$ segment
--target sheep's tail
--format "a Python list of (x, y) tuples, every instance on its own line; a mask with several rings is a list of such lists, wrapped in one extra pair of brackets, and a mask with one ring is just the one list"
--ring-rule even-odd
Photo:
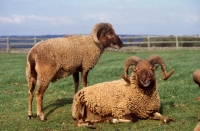
[(33, 81), (35, 83), (37, 79), (37, 74), (35, 68), (36, 62), (35, 64), (35, 60), (33, 56), (34, 55), (28, 54), (27, 58), (26, 67), (26, 75), (27, 81), (30, 85)]

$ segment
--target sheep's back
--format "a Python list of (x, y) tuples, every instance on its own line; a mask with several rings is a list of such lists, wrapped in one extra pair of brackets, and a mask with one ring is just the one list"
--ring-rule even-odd
[(93, 38), (89, 35), (83, 36), (79, 35), (81, 36), (71, 36), (64, 38), (55, 38), (42, 41), (36, 44), (30, 51), (33, 54), (35, 54), (38, 63), (42, 64), (43, 63), (47, 65), (48, 64), (52, 65), (53, 66), (57, 66), (58, 68), (62, 67), (65, 70), (76, 70), (74, 69), (82, 65), (82, 68), (89, 69), (93, 68), (94, 66), (97, 62), (102, 52), (93, 42)]
[[(123, 81), (125, 80), (120, 79), (122, 80), (117, 80), (110, 82), (99, 83), (88, 87), (84, 88), (75, 94), (74, 99), (75, 100), (79, 101), (79, 103), (79, 104), (84, 103), (85, 103), (88, 108), (94, 113), (96, 113), (102, 116), (110, 115), (111, 114), (113, 115), (114, 110), (120, 106), (123, 108), (126, 97), (124, 97), (122, 96), (128, 95), (126, 91), (126, 82)], [(73, 104), (77, 103), (74, 101)], [(81, 99), (81, 102), (79, 100)]]

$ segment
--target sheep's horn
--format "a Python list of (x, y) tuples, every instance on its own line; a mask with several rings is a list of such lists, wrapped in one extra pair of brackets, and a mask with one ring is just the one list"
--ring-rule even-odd
[(148, 61), (152, 64), (155, 65), (153, 64), (157, 64), (161, 65), (162, 73), (162, 78), (163, 80), (167, 80), (175, 71), (174, 69), (172, 70), (168, 73), (167, 72), (166, 66), (164, 61), (160, 56), (156, 55), (152, 55), (148, 57), (147, 60)]
[(99, 31), (104, 30), (105, 30), (105, 34), (108, 30), (113, 29), (111, 24), (109, 23), (99, 23), (97, 24), (93, 27), (92, 32), (91, 34), (93, 39), (95, 43), (100, 44), (99, 37), (101, 32)]
[(136, 56), (130, 56), (132, 57), (128, 57), (125, 62), (124, 67), (124, 73), (125, 77), (128, 77), (128, 68), (132, 65), (137, 65), (138, 62), (142, 60), (138, 57)]
[(123, 78), (126, 83), (127, 81), (127, 84), (130, 84), (130, 78), (125, 76), (126, 75), (120, 74), (119, 74), (121, 78)]

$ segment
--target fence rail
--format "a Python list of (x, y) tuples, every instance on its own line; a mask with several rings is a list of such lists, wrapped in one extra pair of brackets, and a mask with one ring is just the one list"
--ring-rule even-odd
[[(145, 47), (149, 49), (152, 47), (158, 46), (159, 47), (176, 47), (177, 49), (180, 47), (187, 46), (191, 46), (196, 47), (194, 46), (200, 47), (200, 36), (122, 36), (120, 37), (123, 42), (125, 47), (130, 46), (132, 46)], [(30, 38), (21, 38), (23, 37), (15, 38), (11, 37), (7, 37), (5, 38), (0, 38), (0, 49), (6, 49), (6, 52), (9, 52), (11, 48), (20, 48), (22, 46), (21, 48), (26, 48), (30, 48), (38, 42), (42, 40), (51, 39), (49, 38), (36, 38), (38, 37)], [(20, 46), (18, 47), (16, 46)], [(26, 46), (28, 47), (25, 47)]]

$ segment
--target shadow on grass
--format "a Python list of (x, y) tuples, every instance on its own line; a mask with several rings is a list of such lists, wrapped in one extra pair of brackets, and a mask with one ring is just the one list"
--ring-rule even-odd
[(160, 107), (159, 112), (160, 113), (162, 114), (163, 112), (164, 106), (167, 107), (167, 106), (171, 108), (175, 107), (177, 105), (172, 101), (167, 101), (169, 102), (165, 102), (161, 103)]
[(48, 110), (46, 109), (51, 108), (51, 110), (49, 110), (45, 116), (46, 116), (46, 118), (57, 109), (66, 105), (67, 104), (72, 104), (73, 100), (73, 98), (61, 98), (63, 99), (58, 99), (53, 103), (45, 107), (44, 110)]

